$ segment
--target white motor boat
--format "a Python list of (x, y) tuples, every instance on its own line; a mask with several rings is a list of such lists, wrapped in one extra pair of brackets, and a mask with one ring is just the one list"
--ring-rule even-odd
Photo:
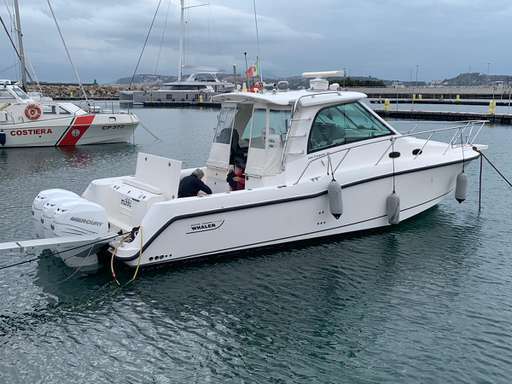
[(161, 88), (144, 91), (120, 91), (119, 101), (122, 106), (147, 105), (170, 105), (200, 105), (204, 103), (212, 103), (212, 99), (215, 95), (234, 91), (235, 85), (229, 82), (219, 80), (215, 72), (198, 72), (192, 74), (184, 81), (178, 81), (162, 84)]
[[(459, 201), (464, 199), (466, 180), (463, 166), (481, 155), (476, 151), (487, 147), (472, 143), (485, 122), (470, 122), (455, 127), (415, 133), (416, 137), (398, 132), (363, 103), (365, 94), (330, 90), (327, 81), (319, 78), (311, 81), (310, 90), (252, 93), (232, 93), (215, 96), (222, 104), (215, 136), (208, 160), (203, 168), (206, 183), (213, 191), (212, 195), (177, 198), (180, 179), (192, 173), (194, 169), (181, 169), (181, 161), (139, 153), (135, 175), (93, 180), (81, 196), (59, 189), (42, 191), (33, 203), (34, 222), (43, 236), (86, 236), (105, 240), (109, 248), (104, 254), (130, 266), (154, 265), (244, 250), (389, 226), (410, 218), (436, 205), (455, 190)], [(236, 156), (245, 160), (245, 189), (231, 192), (226, 177)], [(450, 135), (451, 141), (441, 142), (432, 140), (434, 135)]]
[(8, 81), (0, 81), (0, 147), (68, 146), (91, 144), (126, 142), (130, 141), (139, 122), (138, 118), (133, 114), (127, 113), (89, 113), (71, 103), (56, 102), (48, 98), (32, 98), (16, 85), (12, 84)]

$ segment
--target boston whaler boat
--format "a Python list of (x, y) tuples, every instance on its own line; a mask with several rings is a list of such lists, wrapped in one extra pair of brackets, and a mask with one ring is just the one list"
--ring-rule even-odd
[[(116, 177), (92, 181), (81, 197), (71, 192), (59, 189), (41, 191), (33, 203), (34, 222), (42, 236), (67, 237), (85, 236), (105, 245), (100, 255), (111, 257), (130, 266), (151, 265), (364, 230), (396, 224), (436, 205), (454, 190), (458, 201), (464, 200), (467, 183), (463, 164), (479, 157), (478, 150), (487, 148), (473, 143), (485, 122), (470, 122), (455, 127), (415, 133), (425, 139), (399, 133), (362, 102), (366, 96), (360, 93), (339, 91), (336, 84), (331, 85), (323, 78), (333, 76), (333, 71), (304, 74), (312, 79), (310, 89), (297, 91), (277, 90), (261, 93), (232, 93), (215, 96), (222, 106), (208, 161), (203, 169), (206, 183), (213, 191), (212, 195), (177, 198), (179, 181), (195, 169), (181, 169), (181, 161), (140, 153), (134, 176)], [(245, 160), (245, 190), (229, 191), (226, 175), (237, 157)], [(80, 254), (86, 264), (96, 260), (96, 248)], [(435, 134), (451, 136), (450, 142), (439, 142), (431, 139)]]
[(12, 85), (9, 81), (0, 81), (0, 147), (67, 146), (104, 143), (127, 142), (132, 138), (135, 129), (139, 122), (135, 115), (127, 113), (88, 113), (72, 103), (55, 102), (51, 100), (32, 98), (16, 85)]

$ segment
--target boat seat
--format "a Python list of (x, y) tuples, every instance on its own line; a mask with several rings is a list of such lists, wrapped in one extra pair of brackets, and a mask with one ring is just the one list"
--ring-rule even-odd
[(126, 177), (122, 179), (123, 183), (134, 187), (151, 193), (157, 195), (162, 195), (163, 193), (161, 190), (154, 186), (140, 181), (133, 177)]

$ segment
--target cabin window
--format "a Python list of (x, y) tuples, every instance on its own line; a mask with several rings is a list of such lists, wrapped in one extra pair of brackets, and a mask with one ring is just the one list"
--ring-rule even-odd
[(15, 85), (12, 89), (19, 98), (23, 100), (28, 100), (29, 98), (29, 97), (23, 90), (16, 86)]
[(389, 128), (358, 103), (354, 102), (325, 108), (318, 113), (312, 125), (308, 143), (308, 153), (319, 151), (332, 147), (367, 139), (389, 135), (393, 133)]
[(62, 107), (60, 105), (58, 109), (58, 114), (70, 114), (70, 112)]
[(46, 114), (56, 114), (56, 107), (53, 105), (43, 105), (43, 113)]

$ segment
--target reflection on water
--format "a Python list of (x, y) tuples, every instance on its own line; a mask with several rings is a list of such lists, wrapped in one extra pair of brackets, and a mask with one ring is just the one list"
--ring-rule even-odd
[[(466, 169), (471, 181), (468, 200), (460, 206), (451, 197), (439, 206), (393, 228), (243, 253), (193, 264), (144, 271), (135, 283), (121, 288), (112, 283), (109, 270), (90, 276), (75, 274), (54, 257), (44, 257), (39, 262), (0, 272), (0, 382), (89, 383), (129, 382), (134, 383), (232, 382), (261, 383), (448, 382), (507, 382), (512, 372), (512, 296), (511, 261), (506, 251), (510, 248), (510, 193), (487, 167), (484, 171), (484, 208), (480, 215), (476, 207), (478, 167), (474, 165)], [(137, 150), (185, 160), (189, 167), (205, 162), (215, 123), (215, 110), (140, 110), (141, 121), (163, 140), (156, 142), (141, 129), (137, 133), (135, 146), (125, 144), (83, 147), (69, 152), (53, 148), (0, 151), (0, 220), (3, 224), (0, 241), (31, 237), (30, 204), (38, 190), (58, 186), (81, 192), (92, 178), (133, 173)], [(510, 129), (498, 126), (483, 130), (479, 141), (490, 145), (489, 156), (506, 170), (510, 162)], [(404, 132), (419, 122), (395, 121)], [(2, 255), (1, 263), (21, 259), (19, 254)], [(120, 270), (120, 280), (127, 282), (133, 272)], [(421, 123), (419, 129), (429, 129), (429, 123)]]

